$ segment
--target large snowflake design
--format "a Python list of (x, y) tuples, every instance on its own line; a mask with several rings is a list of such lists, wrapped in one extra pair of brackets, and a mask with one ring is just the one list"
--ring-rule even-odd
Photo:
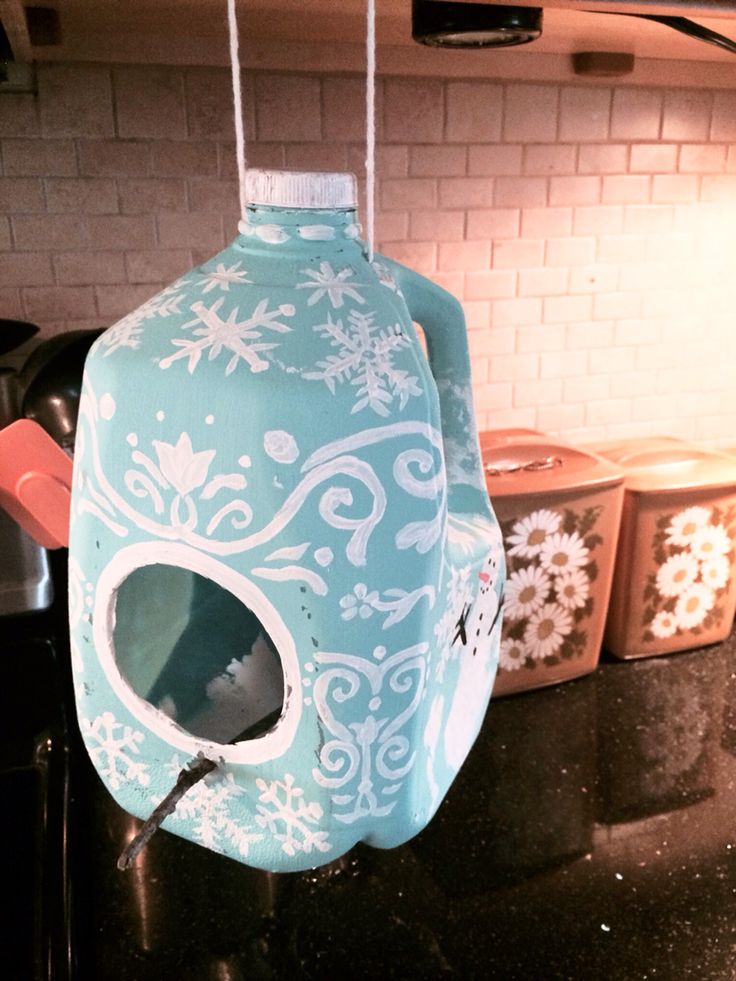
[(389, 415), (388, 407), (396, 397), (402, 410), (411, 396), (417, 396), (422, 393), (417, 377), (395, 367), (393, 360), (396, 353), (411, 346), (411, 342), (398, 325), (380, 328), (374, 323), (375, 313), (363, 313), (353, 310), (348, 315), (346, 327), (340, 319), (334, 321), (328, 312), (327, 322), (313, 327), (339, 351), (316, 364), (320, 371), (305, 374), (304, 378), (323, 381), (334, 395), (337, 382), (349, 381), (356, 389), (357, 399), (351, 413), (356, 413), (368, 407), (383, 418)]
[(286, 773), (283, 781), (275, 780), (269, 784), (261, 778), (256, 779), (257, 788), (261, 791), (256, 819), (259, 826), (268, 829), (274, 838), (280, 842), (284, 853), (292, 857), (298, 852), (311, 853), (313, 849), (323, 852), (329, 851), (332, 847), (328, 840), (326, 831), (316, 831), (309, 827), (319, 821), (323, 813), (322, 807), (317, 802), (307, 803), (304, 798), (304, 791), (294, 785), (294, 778), (292, 774)]
[(291, 332), (292, 328), (280, 321), (294, 315), (295, 309), (291, 304), (285, 304), (273, 310), (268, 310), (268, 298), (260, 301), (250, 316), (240, 320), (238, 307), (233, 308), (224, 320), (219, 312), (226, 297), (221, 297), (208, 308), (200, 300), (191, 306), (191, 311), (197, 316), (181, 326), (183, 330), (201, 324), (193, 333), (194, 337), (172, 339), (172, 344), (180, 350), (160, 361), (160, 367), (165, 369), (178, 360), (184, 358), (188, 359), (188, 371), (192, 375), (204, 351), (209, 350), (209, 360), (215, 360), (224, 349), (232, 354), (224, 374), (230, 375), (242, 359), (254, 374), (269, 368), (269, 362), (260, 357), (260, 353), (278, 347), (278, 343), (258, 341), (264, 328), (281, 333)]
[(207, 271), (198, 283), (202, 288), (202, 293), (205, 294), (217, 288), (228, 293), (231, 284), (245, 284), (250, 282), (247, 278), (247, 271), (240, 269), (241, 263), (237, 262), (229, 266), (219, 262), (215, 269)]
[(307, 302), (307, 306), (313, 306), (326, 295), (329, 299), (334, 309), (342, 308), (346, 296), (361, 304), (366, 302), (358, 288), (360, 284), (346, 282), (355, 275), (353, 268), (348, 266), (337, 272), (332, 267), (328, 261), (322, 261), (319, 270), (311, 269), (304, 269), (300, 271), (308, 277), (308, 281), (297, 284), (297, 289), (312, 289), (313, 291)]
[(148, 766), (135, 758), (145, 737), (143, 733), (135, 730), (128, 725), (118, 722), (112, 712), (107, 711), (92, 721), (82, 718), (82, 734), (91, 757), (101, 775), (106, 778), (112, 789), (118, 789), (125, 781), (134, 781), (143, 786), (147, 786), (150, 782)]
[(180, 314), (179, 306), (183, 297), (182, 288), (187, 285), (188, 280), (180, 279), (151, 298), (109, 328), (101, 337), (99, 342), (101, 346), (107, 348), (103, 356), (108, 356), (120, 348), (126, 347), (136, 349), (139, 345), (144, 323), (155, 317), (165, 318), (174, 314)]
[[(241, 856), (248, 856), (250, 845), (261, 840), (263, 835), (243, 825), (233, 817), (230, 810), (232, 802), (245, 791), (236, 783), (232, 773), (225, 773), (221, 770), (215, 770), (192, 787), (178, 802), (174, 813), (168, 820), (192, 821), (195, 838), (204, 846), (214, 851), (222, 852), (226, 843), (236, 848)], [(175, 754), (166, 769), (173, 779), (177, 779), (183, 765)]]

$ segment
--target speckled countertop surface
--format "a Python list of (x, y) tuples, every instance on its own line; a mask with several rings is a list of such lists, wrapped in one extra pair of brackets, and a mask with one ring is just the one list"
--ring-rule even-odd
[(570, 979), (574, 981), (653, 979), (732, 979), (736, 977), (736, 636), (724, 644), (690, 653), (625, 663), (604, 660), (594, 675), (555, 688), (492, 701), (483, 732), (438, 816), (423, 834), (402, 848), (387, 852), (360, 847), (332, 865), (311, 873), (278, 876), (251, 870), (163, 832), (157, 835), (134, 871), (117, 873), (114, 860), (137, 824), (113, 804), (86, 763), (78, 771), (74, 806), (73, 867), (80, 977), (138, 981), (167, 979), (400, 978)]

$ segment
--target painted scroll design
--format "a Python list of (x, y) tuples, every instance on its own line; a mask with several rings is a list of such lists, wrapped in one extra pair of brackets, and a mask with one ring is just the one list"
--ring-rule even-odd
[[(430, 502), (432, 517), (404, 524), (395, 535), (395, 548), (425, 553), (443, 538), (446, 519), (446, 484), (440, 433), (425, 423), (408, 421), (367, 430), (325, 445), (315, 452), (301, 465), (299, 481), (267, 523), (254, 531), (255, 512), (246, 498), (250, 457), (242, 456), (239, 463), (246, 472), (216, 472), (216, 450), (196, 447), (188, 433), (182, 432), (176, 441), (152, 440), (150, 449), (139, 446), (136, 434), (128, 434), (130, 465), (124, 473), (124, 492), (113, 487), (101, 462), (97, 426), (116, 415), (115, 401), (107, 393), (98, 400), (87, 384), (80, 404), (80, 433), (78, 441), (78, 479), (83, 480), (83, 493), (78, 495), (78, 510), (91, 514), (121, 539), (127, 537), (131, 525), (159, 539), (184, 542), (206, 553), (222, 556), (237, 554), (275, 542), (313, 495), (318, 495), (317, 510), (324, 524), (347, 535), (344, 555), (356, 567), (365, 566), (368, 543), (387, 510), (387, 491), (370, 463), (360, 457), (367, 448), (388, 441), (416, 437), (429, 443), (429, 450), (416, 446), (397, 454), (393, 470), (394, 483), (409, 496)], [(294, 578), (303, 580), (318, 596), (328, 592), (319, 568), (330, 562), (333, 554), (326, 544), (316, 543), (314, 553), (317, 569), (298, 564), (262, 565), (253, 573), (271, 580)], [(300, 452), (292, 435), (278, 430), (264, 434), (264, 453), (282, 465), (295, 465)], [(356, 485), (369, 493), (358, 514), (353, 489)], [(269, 555), (272, 560), (284, 558), (277, 550)]]
[(421, 702), (426, 680), (429, 644), (421, 643), (389, 655), (383, 645), (374, 649), (372, 659), (344, 653), (320, 652), (314, 656), (316, 676), (313, 691), (314, 702), (321, 722), (330, 735), (320, 751), (319, 766), (313, 769), (313, 777), (318, 784), (330, 790), (336, 820), (348, 824), (370, 817), (384, 817), (392, 812), (403, 784), (416, 762), (416, 752), (407, 729)]

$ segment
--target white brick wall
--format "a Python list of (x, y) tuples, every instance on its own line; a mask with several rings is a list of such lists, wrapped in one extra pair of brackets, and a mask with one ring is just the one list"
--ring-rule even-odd
[[(736, 329), (736, 96), (734, 92), (386, 77), (378, 84), (378, 245), (456, 293), (465, 304), (480, 426), (535, 426), (580, 440), (664, 432), (716, 443), (736, 441)], [(228, 73), (225, 69), (51, 64), (39, 66), (39, 97), (3, 95), (0, 107), (0, 316), (35, 319), (47, 334), (72, 328), (107, 324), (235, 235), (237, 202)], [(363, 170), (364, 91), (362, 78), (259, 73), (246, 78), (245, 96), (249, 159), (254, 166)]]

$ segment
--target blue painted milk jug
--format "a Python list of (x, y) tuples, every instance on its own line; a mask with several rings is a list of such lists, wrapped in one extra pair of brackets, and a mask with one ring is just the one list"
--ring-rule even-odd
[[(450, 294), (388, 258), (369, 259), (356, 222), (356, 185), (352, 175), (249, 171), (247, 216), (234, 243), (126, 316), (96, 341), (86, 365), (75, 458), (70, 547), (70, 617), (78, 712), (86, 747), (103, 781), (122, 807), (138, 817), (148, 817), (188, 762), (202, 755), (218, 766), (183, 797), (163, 827), (247, 864), (274, 871), (297, 871), (332, 861), (360, 840), (379, 847), (396, 847), (424, 828), (437, 808), (478, 733), (489, 699), (497, 662), (504, 563), (499, 529), (485, 491), (474, 422), (468, 349), (461, 306)], [(411, 321), (426, 331), (429, 363)]]

